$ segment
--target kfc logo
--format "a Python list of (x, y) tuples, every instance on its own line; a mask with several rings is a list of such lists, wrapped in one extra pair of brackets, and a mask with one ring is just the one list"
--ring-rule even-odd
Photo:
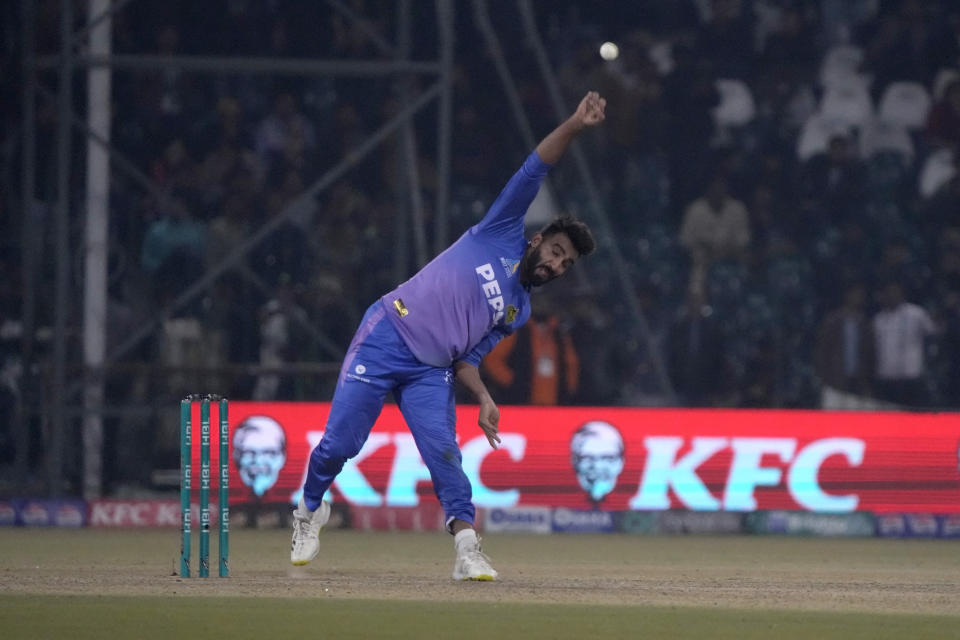
[(572, 465), (582, 489), (587, 492), (592, 502), (598, 503), (615, 488), (617, 479), (624, 467), (624, 443), (620, 433), (612, 424), (601, 421), (591, 421), (580, 427), (573, 435), (570, 445)]
[(275, 419), (265, 416), (250, 416), (236, 429), (233, 439), (233, 458), (243, 483), (248, 486), (257, 497), (262, 497), (277, 481), (280, 470), (284, 467), (286, 460), (286, 435), (281, 425)]

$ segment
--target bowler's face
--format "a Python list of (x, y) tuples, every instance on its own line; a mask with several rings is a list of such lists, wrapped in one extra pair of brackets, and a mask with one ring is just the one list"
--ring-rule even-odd
[(522, 275), (522, 282), (534, 286), (540, 286), (562, 275), (575, 263), (579, 256), (567, 234), (561, 232), (545, 237), (538, 233), (531, 239), (531, 243), (527, 253), (524, 257), (524, 267)]

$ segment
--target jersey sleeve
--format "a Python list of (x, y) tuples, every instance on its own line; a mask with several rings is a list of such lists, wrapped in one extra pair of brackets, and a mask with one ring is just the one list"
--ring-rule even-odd
[(512, 330), (506, 327), (496, 326), (485, 336), (467, 353), (459, 360), (466, 362), (475, 367), (479, 367), (480, 363), (483, 359), (503, 338), (512, 333)]
[(515, 237), (517, 233), (523, 234), (523, 220), (527, 210), (535, 197), (543, 180), (552, 166), (541, 160), (534, 150), (521, 167), (507, 183), (484, 217), (471, 231), (475, 233), (483, 233), (495, 236)]

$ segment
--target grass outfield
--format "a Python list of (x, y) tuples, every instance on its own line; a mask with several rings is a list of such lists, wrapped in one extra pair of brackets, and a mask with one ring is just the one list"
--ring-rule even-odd
[(179, 543), (176, 530), (94, 530), (0, 529), (0, 638), (135, 638), (272, 637), (361, 638), (844, 638), (960, 638), (960, 543), (953, 541), (676, 536), (489, 536), (484, 543), (503, 579), (491, 584), (452, 582), (452, 543), (446, 534), (324, 532), (321, 558), (302, 569), (288, 564), (289, 534), (281, 530), (235, 530), (231, 537), (231, 578), (181, 579), (173, 571)]
[(635, 606), (484, 603), (362, 600), (328, 600), (281, 598), (210, 598), (67, 596), (0, 596), (0, 620), (5, 638), (69, 638), (73, 640), (112, 638), (168, 639), (172, 638), (269, 638), (296, 637), (348, 639), (387, 638), (539, 639), (558, 638), (629, 638), (802, 639), (958, 638), (960, 621), (957, 617), (884, 614), (865, 614)]

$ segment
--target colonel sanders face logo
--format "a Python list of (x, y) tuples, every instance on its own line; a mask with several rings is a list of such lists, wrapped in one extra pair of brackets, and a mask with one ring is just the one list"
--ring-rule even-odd
[(243, 483), (251, 488), (256, 496), (261, 497), (276, 483), (279, 473), (286, 461), (286, 440), (284, 431), (280, 424), (272, 418), (264, 416), (253, 416), (246, 419), (235, 432), (233, 440), (233, 458)]
[(571, 463), (577, 475), (580, 486), (587, 492), (592, 502), (599, 502), (614, 489), (618, 477), (624, 466), (624, 444), (619, 431), (610, 423), (599, 421), (593, 421), (585, 424), (576, 431), (571, 440)]

